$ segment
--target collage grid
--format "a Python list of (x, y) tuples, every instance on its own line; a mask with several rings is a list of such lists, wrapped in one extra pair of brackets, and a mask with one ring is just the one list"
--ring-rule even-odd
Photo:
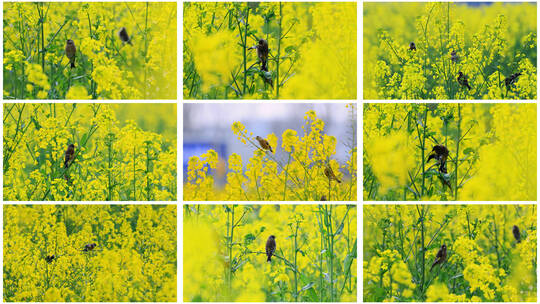
[[(49, 2), (3, 1), (2, 196), (3, 302), (537, 302), (537, 61), (537, 2), (338, 1), (334, 2), (222, 1)], [(358, 193), (358, 174), (363, 182)]]

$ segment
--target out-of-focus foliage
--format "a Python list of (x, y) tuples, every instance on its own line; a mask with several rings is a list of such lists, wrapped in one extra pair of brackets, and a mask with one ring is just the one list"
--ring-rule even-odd
[[(269, 99), (355, 99), (357, 95), (357, 7), (355, 2), (336, 2), (330, 3), (314, 2), (218, 2), (185, 2), (184, 7), (184, 59), (183, 92), (184, 98), (203, 99)], [(268, 72), (263, 71), (258, 62), (257, 50), (249, 49), (257, 44), (260, 38), (267, 40), (269, 47)], [(270, 78), (273, 84), (267, 83)]]
[[(364, 187), (363, 195), (365, 200), (473, 200), (534, 201), (537, 196), (537, 114), (536, 104), (373, 104), (364, 104), (364, 153), (363, 157)], [(440, 143), (449, 149), (446, 174), (439, 172), (435, 160), (427, 161), (433, 147)], [(443, 186), (444, 181), (451, 186)]]
[[(288, 129), (283, 132), (280, 145), (278, 145), (278, 137), (272, 133), (265, 137), (273, 150), (263, 150), (255, 138), (253, 133), (248, 131), (241, 122), (235, 122), (231, 127), (233, 133), (246, 145), (254, 147), (253, 156), (245, 166), (245, 171), (241, 156), (233, 152), (228, 160), (227, 183), (223, 189), (215, 186), (213, 174), (219, 165), (219, 157), (216, 151), (210, 150), (202, 155), (190, 157), (186, 174), (188, 182), (184, 184), (183, 194), (186, 201), (214, 200), (225, 200), (230, 201), (237, 200), (300, 201), (313, 200), (356, 201), (357, 193), (357, 158), (356, 135), (356, 110), (354, 105), (347, 105), (351, 110), (352, 116), (350, 139), (339, 139), (324, 133), (325, 122), (318, 118), (314, 110), (307, 111), (304, 117), (305, 123), (302, 127), (303, 135), (294, 130)], [(332, 158), (335, 153), (337, 143), (345, 143), (350, 148), (349, 157), (343, 164)], [(287, 154), (287, 159), (281, 160), (275, 157), (276, 149), (282, 148)], [(325, 174), (325, 169), (329, 166), (339, 182), (328, 178)], [(346, 169), (348, 177), (344, 179), (341, 169)]]
[[(485, 5), (443, 2), (399, 3), (365, 2), (364, 7), (364, 34), (363, 38), (364, 70), (364, 99), (536, 99), (537, 85), (537, 10), (536, 2), (510, 3), (495, 2)], [(467, 76), (471, 90), (459, 84), (457, 78), (460, 71)], [(521, 73), (520, 77), (506, 83), (504, 79), (516, 73)], [(410, 50), (410, 42), (415, 42), (416, 50)]]
[[(4, 104), (3, 128), (3, 190), (4, 200), (72, 200), (76, 201), (129, 200), (176, 200), (177, 188), (176, 153), (176, 104), (120, 104), (17, 104)], [(65, 154), (70, 143), (75, 145), (74, 159), (66, 169), (65, 165)], [(116, 113), (124, 110), (132, 116), (127, 118), (125, 113), (119, 114), (127, 119), (120, 123), (116, 118)], [(135, 121), (145, 125), (149, 130), (142, 129)], [(154, 132), (162, 131), (164, 135)]]
[[(177, 265), (176, 239), (177, 217), (176, 205), (5, 205), (3, 211), (3, 300), (7, 302), (175, 302), (177, 298)], [(84, 251), (87, 244), (97, 244), (93, 249)]]
[[(183, 280), (183, 300), (187, 302), (326, 302), (356, 302), (357, 286), (357, 225), (357, 217), (356, 206), (337, 205), (187, 205), (184, 207)], [(271, 261), (267, 262), (265, 245), (270, 235), (275, 235), (276, 249)]]
[[(30, 3), (6, 2), (3, 7), (4, 25), (3, 39), (4, 53), (4, 90), (3, 95), (5, 99), (177, 99), (177, 3), (139, 2), (68, 2), (56, 3), (52, 2)], [(66, 41), (72, 39), (77, 49), (75, 63), (75, 68), (71, 68), (65, 53)], [(117, 34), (123, 26), (126, 30), (132, 45), (122, 42)]]
[[(364, 233), (363, 252), (363, 267), (364, 301), (369, 302), (395, 301), (404, 302), (537, 302), (537, 254), (537, 209), (535, 204), (523, 205), (365, 205), (363, 212)], [(446, 257), (443, 263), (436, 265), (430, 270), (438, 252), (443, 244), (447, 246)], [(514, 224), (519, 231), (519, 242), (515, 237), (513, 231)]]

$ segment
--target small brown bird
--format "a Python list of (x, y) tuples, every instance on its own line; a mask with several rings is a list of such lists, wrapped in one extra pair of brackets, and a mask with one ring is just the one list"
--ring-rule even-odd
[(70, 63), (70, 67), (73, 68), (75, 67), (76, 49), (76, 47), (73, 41), (74, 40), (68, 39), (66, 42), (65, 51), (66, 57), (69, 59)]
[(341, 181), (337, 178), (329, 164), (325, 167), (324, 172), (325, 176), (331, 181), (332, 179), (338, 182), (339, 183), (341, 183)]
[(451, 55), (451, 60), (453, 63), (457, 63), (459, 60), (459, 56), (458, 56), (456, 51), (454, 50), (452, 50)]
[(442, 264), (446, 259), (447, 254), (446, 251), (446, 246), (447, 245), (443, 244), (437, 253), (434, 262), (431, 267), (430, 270), (431, 271), (435, 265), (440, 264)]
[(435, 145), (432, 150), (428, 158), (427, 162), (428, 162), (432, 159), (434, 159), (438, 162), (439, 166), (439, 172), (446, 174), (447, 172), (446, 164), (449, 153), (449, 150), (443, 145)]
[(266, 248), (267, 262), (271, 262), (271, 258), (276, 248), (275, 236), (274, 235), (270, 235), (266, 243)]
[(508, 90), (509, 88), (510, 90), (512, 83), (513, 85), (516, 81), (517, 83), (517, 78), (523, 74), (519, 72), (511, 75), (506, 78), (505, 79), (505, 84)]
[(271, 147), (269, 143), (266, 139), (259, 137), (261, 136), (256, 136), (256, 139), (259, 143), (263, 149), (264, 150), (269, 150), (273, 153), (272, 147)]
[(520, 243), (521, 241), (520, 231), (518, 227), (515, 225), (514, 224), (512, 231), (513, 234), (515, 239), (516, 239), (517, 243)]
[(268, 42), (264, 39), (260, 38), (257, 45), (250, 48), (251, 49), (257, 49), (257, 54), (259, 59), (261, 63), (261, 70), (266, 71), (268, 72), (268, 68), (267, 63), (269, 51)]
[(70, 163), (73, 159), (75, 154), (74, 147), (75, 147), (74, 144), (70, 144), (68, 147), (68, 148), (65, 153), (64, 168), (68, 168), (70, 164)]
[(123, 27), (119, 30), (118, 35), (120, 39), (123, 43), (129, 43), (127, 44), (132, 45), (131, 38), (129, 36), (125, 27)]
[(468, 77), (460, 71), (457, 78), (458, 83), (462, 86), (466, 87), (470, 90), (471, 88), (468, 82)]
[(409, 50), (413, 50), (416, 51), (416, 47), (414, 42), (410, 42), (409, 46)]
[(96, 246), (96, 244), (94, 243), (89, 243), (91, 244), (86, 244), (84, 247), (83, 251), (89, 251), (93, 250)]
[(45, 260), (48, 262), (46, 263), (50, 263), (56, 258), (55, 255), (49, 255), (45, 257)]

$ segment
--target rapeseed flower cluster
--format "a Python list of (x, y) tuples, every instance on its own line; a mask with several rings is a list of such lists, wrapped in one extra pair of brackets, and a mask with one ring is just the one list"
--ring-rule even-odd
[[(376, 302), (385, 301), (414, 302), (424, 301), (431, 302), (509, 302), (536, 302), (536, 264), (537, 238), (536, 233), (537, 213), (535, 204), (525, 205), (368, 205), (364, 206), (364, 235), (369, 235), (364, 241), (364, 301)], [(445, 262), (432, 267), (439, 249), (443, 244), (447, 246)], [(513, 232), (515, 225), (519, 231), (519, 241)]]
[[(94, 3), (75, 2), (59, 3), (21, 3), (11, 2), (5, 4), (3, 9), (4, 17), (4, 99), (175, 99), (177, 90), (177, 26), (176, 21), (177, 7), (176, 3), (157, 2), (141, 3), (100, 2)], [(73, 40), (76, 48), (75, 67), (71, 68), (65, 52), (67, 39)], [(118, 32), (124, 27), (129, 35), (129, 44), (119, 39)]]
[[(536, 200), (537, 153), (536, 149), (537, 137), (536, 104), (365, 104), (364, 109), (364, 199), (369, 200), (494, 200), (513, 201)], [(450, 151), (446, 165), (447, 173), (439, 172), (436, 160), (427, 161), (435, 145), (444, 145)]]
[[(183, 300), (187, 302), (195, 301), (212, 302), (269, 302), (273, 301), (288, 302), (292, 301), (307, 302), (355, 302), (357, 289), (356, 263), (357, 249), (357, 215), (355, 206), (335, 205), (185, 205), (183, 211), (184, 230), (183, 275)], [(275, 235), (276, 249), (269, 263), (264, 245), (270, 235)]]
[(176, 236), (177, 224), (176, 205), (4, 205), (3, 210), (3, 300), (7, 302), (175, 302), (177, 298), (177, 270)]
[[(239, 154), (232, 153), (228, 160), (227, 183), (223, 189), (215, 187), (212, 169), (216, 169), (218, 161), (218, 155), (216, 151), (210, 150), (202, 155), (190, 157), (186, 174), (188, 182), (184, 184), (184, 201), (203, 200), (277, 200), (281, 201), (298, 200), (327, 200), (356, 201), (357, 181), (356, 145), (352, 146), (349, 156), (344, 165), (333, 158), (338, 143), (337, 139), (324, 133), (325, 122), (318, 118), (315, 111), (309, 110), (304, 117), (305, 122), (302, 128), (302, 134), (290, 129), (284, 131), (282, 135), (281, 148), (288, 153), (286, 161), (276, 158), (275, 153), (279, 146), (277, 137), (274, 133), (264, 136), (274, 150), (263, 150), (251, 132), (240, 122), (233, 123), (231, 127), (232, 131), (242, 143), (253, 148), (253, 155), (245, 165)], [(329, 166), (341, 183), (331, 180), (325, 175), (325, 170)]]
[[(72, 200), (76, 201), (109, 200), (175, 200), (177, 191), (176, 154), (176, 105), (172, 104), (132, 105), (134, 104), (18, 104), (4, 104), (4, 145), (3, 198), (8, 201), (31, 200)], [(74, 159), (66, 163), (65, 154), (70, 144), (74, 144)], [(146, 119), (147, 115), (160, 115), (162, 120)], [(125, 120), (121, 123), (116, 117), (117, 112)], [(173, 120), (168, 122), (162, 122), (163, 119)], [(140, 110), (134, 113), (132, 107)], [(145, 125), (146, 129), (142, 129), (139, 125)]]
[[(184, 83), (183, 90), (184, 98), (209, 99), (356, 99), (357, 57), (356, 3), (333, 3), (253, 2), (229, 3), (188, 2), (184, 4)], [(255, 47), (261, 38), (266, 40), (269, 48), (268, 63), (268, 71), (262, 70)]]
[[(537, 17), (536, 3), (510, 3), (496, 2), (485, 5), (472, 5), (464, 3), (436, 2), (412, 2), (408, 3), (364, 3), (364, 32), (363, 36), (364, 72), (364, 95), (365, 99), (530, 99), (536, 99), (537, 77), (536, 57), (537, 51), (536, 21)], [(467, 77), (469, 88), (458, 80), (458, 76), (461, 71)], [(519, 73), (517, 78), (510, 77)], [(410, 46), (411, 41), (415, 47)]]

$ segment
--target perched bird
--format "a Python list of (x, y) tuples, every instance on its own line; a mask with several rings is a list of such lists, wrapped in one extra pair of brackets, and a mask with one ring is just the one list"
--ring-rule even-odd
[(65, 153), (64, 168), (68, 168), (68, 165), (69, 167), (71, 161), (73, 160), (75, 153), (74, 146), (75, 148), (74, 144), (70, 144), (68, 147), (68, 148)]
[(320, 199), (320, 201), (327, 201), (327, 197), (324, 195), (322, 195)]
[(439, 166), (439, 172), (446, 174), (447, 172), (446, 164), (449, 153), (449, 150), (443, 145), (435, 145), (432, 150), (427, 160), (428, 163), (431, 159), (435, 159), (438, 162)]
[(468, 88), (470, 90), (471, 88), (468, 82), (468, 77), (460, 71), (457, 78), (458, 83), (462, 86), (464, 86)]
[(453, 63), (457, 63), (459, 60), (459, 56), (458, 56), (456, 51), (454, 50), (452, 50), (451, 55), (451, 60)]
[(65, 51), (66, 57), (69, 59), (70, 63), (70, 67), (73, 68), (75, 67), (76, 49), (76, 47), (73, 41), (74, 40), (68, 39), (66, 42)]
[(414, 42), (410, 42), (409, 46), (409, 50), (413, 50), (416, 51), (416, 47)]
[(341, 181), (337, 178), (329, 164), (325, 167), (324, 172), (325, 176), (331, 181), (332, 179), (338, 182), (339, 183), (341, 183)]
[(257, 54), (259, 59), (261, 63), (261, 70), (269, 72), (268, 71), (267, 62), (269, 53), (268, 42), (264, 39), (260, 38), (257, 45), (250, 48), (251, 49), (257, 49)]
[(271, 147), (269, 143), (266, 139), (259, 137), (261, 136), (256, 136), (256, 139), (259, 143), (261, 147), (265, 150), (269, 150), (273, 153), (272, 147)]
[(129, 43), (127, 44), (132, 45), (131, 39), (130, 38), (125, 27), (123, 27), (119, 30), (118, 35), (120, 39), (123, 43)]
[(520, 231), (518, 227), (515, 225), (514, 224), (512, 231), (513, 234), (515, 239), (516, 239), (517, 243), (520, 243), (521, 241)]
[(446, 251), (446, 246), (447, 245), (443, 244), (437, 253), (437, 254), (433, 263), (430, 269), (430, 271), (432, 270), (434, 266), (438, 264), (442, 264), (446, 259), (447, 254)]
[(519, 72), (514, 74), (513, 74), (505, 78), (505, 84), (508, 90), (509, 88), (510, 90), (510, 86), (516, 82), (517, 82), (517, 78), (523, 74)]
[(96, 244), (94, 243), (89, 243), (91, 244), (86, 244), (84, 247), (83, 251), (89, 251), (93, 250), (96, 246)]
[(274, 235), (270, 235), (266, 243), (266, 248), (267, 262), (271, 262), (271, 258), (276, 248), (275, 236)]
[(56, 258), (55, 255), (49, 255), (45, 257), (45, 260), (48, 262), (46, 263), (50, 263)]

